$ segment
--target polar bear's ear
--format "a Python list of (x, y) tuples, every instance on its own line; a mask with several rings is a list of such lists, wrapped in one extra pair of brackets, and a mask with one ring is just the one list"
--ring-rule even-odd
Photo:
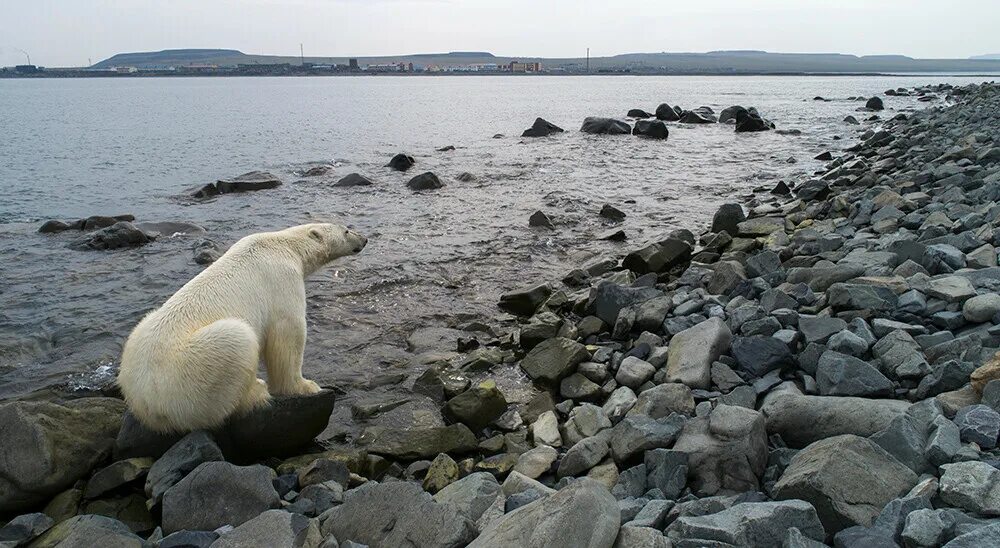
[(309, 236), (313, 239), (317, 241), (322, 243), (323, 241), (323, 237), (322, 232), (315, 228), (313, 228), (309, 230)]

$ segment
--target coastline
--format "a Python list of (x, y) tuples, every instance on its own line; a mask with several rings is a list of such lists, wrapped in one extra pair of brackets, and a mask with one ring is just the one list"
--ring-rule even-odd
[[(623, 263), (600, 261), (546, 288), (544, 284), (501, 298), (502, 309), (522, 318), (517, 332), (495, 337), (474, 329), (463, 347), (472, 350), (458, 370), (432, 367), (417, 379), (412, 392), (428, 397), (451, 423), (369, 431), (356, 446), (294, 456), (272, 467), (276, 498), (259, 501), (253, 511), (314, 542), (327, 536), (385, 546), (393, 542), (359, 515), (391, 516), (397, 529), (440, 545), (486, 544), (560, 532), (598, 539), (640, 538), (656, 547), (666, 540), (697, 542), (709, 529), (736, 543), (742, 529), (721, 525), (740, 517), (781, 541), (792, 526), (801, 535), (822, 542), (843, 531), (880, 540), (905, 534), (906, 514), (898, 511), (882, 529), (869, 509), (833, 512), (824, 505), (842, 495), (828, 485), (805, 487), (809, 462), (830, 462), (827, 484), (845, 480), (837, 472), (885, 483), (877, 494), (863, 480), (848, 485), (869, 507), (930, 510), (930, 500), (972, 515), (994, 515), (975, 495), (962, 492), (956, 474), (998, 475), (987, 462), (996, 457), (984, 425), (1000, 427), (1000, 415), (975, 406), (998, 371), (976, 369), (990, 358), (997, 342), (992, 327), (1000, 297), (979, 300), (995, 314), (964, 310), (969, 302), (992, 293), (1000, 276), (992, 235), (976, 231), (993, 220), (963, 201), (1000, 186), (1000, 150), (994, 128), (1000, 94), (994, 85), (963, 91), (957, 105), (913, 113), (869, 131), (815, 179), (757, 194), (742, 207), (723, 206), (707, 235), (680, 230), (626, 256)], [(121, 403), (92, 399), (102, 430), (91, 433), (89, 458), (70, 467), (76, 477), (45, 486), (45, 497), (79, 491), (77, 512), (113, 494), (106, 511), (127, 522), (147, 500), (136, 482), (153, 473), (153, 461), (129, 464), (139, 472), (121, 475), (118, 484), (83, 504), (85, 487), (69, 487), (98, 467), (106, 477), (109, 451), (120, 445)], [(472, 387), (464, 372), (519, 367), (544, 390), (516, 406), (490, 381)], [(49, 413), (71, 423), (79, 415), (42, 404), (5, 404), (11, 422), (55, 437), (67, 435), (32, 418)], [(217, 488), (244, 481), (270, 485), (259, 478), (235, 477), (215, 458), (173, 467), (176, 474), (213, 469)], [(927, 135), (951, 117), (980, 127), (976, 133), (956, 124), (946, 134)], [(194, 488), (179, 477), (164, 492), (177, 489), (165, 506), (182, 505), (181, 490)], [(953, 537), (996, 531), (995, 523), (948, 531)], [(834, 466), (838, 450), (860, 455), (846, 470)], [(45, 534), (85, 525), (75, 517)], [(215, 441), (186, 440), (210, 454)], [(934, 87), (934, 92), (958, 95), (959, 90)], [(76, 458), (61, 454), (40, 461)], [(357, 410), (375, 415), (391, 409)], [(293, 487), (281, 494), (277, 482)]]

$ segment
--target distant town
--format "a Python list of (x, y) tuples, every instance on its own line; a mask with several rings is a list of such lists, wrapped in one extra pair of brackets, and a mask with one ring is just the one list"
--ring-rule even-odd
[(410, 74), (419, 73), (440, 74), (444, 73), (517, 74), (566, 73), (566, 69), (561, 67), (550, 70), (543, 69), (542, 63), (535, 61), (513, 61), (502, 63), (436, 64), (421, 65), (410, 62), (360, 64), (357, 59), (351, 57), (346, 64), (302, 62), (298, 63), (240, 63), (233, 65), (205, 64), (191, 64), (172, 66), (142, 66), (120, 65), (101, 67), (73, 68), (48, 68), (35, 65), (19, 65), (0, 69), (0, 77), (17, 77), (142, 76), (279, 76), (351, 74)]
[(991, 57), (964, 59), (918, 59), (897, 55), (858, 56), (834, 53), (777, 53), (753, 50), (719, 51), (700, 53), (669, 52), (624, 54), (592, 57), (587, 49), (584, 56), (572, 58), (550, 58), (499, 56), (484, 51), (463, 51), (371, 57), (317, 57), (304, 55), (300, 45), (300, 55), (290, 56), (248, 54), (234, 49), (174, 49), (157, 51), (120, 53), (95, 63), (77, 67), (48, 67), (32, 63), (29, 54), (24, 52), (26, 64), (0, 68), (0, 78), (132, 77), (159, 76), (279, 76), (370, 75), (574, 75), (597, 74), (700, 75), (890, 74), (951, 73), (990, 75), (1000, 74), (1000, 60)]

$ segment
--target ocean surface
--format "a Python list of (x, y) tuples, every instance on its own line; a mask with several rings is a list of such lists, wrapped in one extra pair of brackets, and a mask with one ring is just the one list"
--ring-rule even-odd
[[(870, 96), (890, 88), (946, 82), (964, 84), (990, 78), (933, 76), (863, 77), (376, 77), (310, 78), (192, 78), (0, 80), (0, 394), (0, 398), (24, 397), (50, 387), (87, 388), (112, 379), (122, 343), (136, 322), (204, 268), (194, 263), (192, 248), (207, 237), (224, 248), (247, 234), (316, 221), (343, 222), (369, 235), (370, 243), (360, 256), (340, 260), (307, 281), (309, 336), (304, 369), (306, 376), (346, 391), (346, 401), (373, 390), (371, 379), (421, 370), (406, 346), (407, 336), (419, 327), (453, 326), (477, 318), (499, 316), (495, 303), (503, 291), (551, 279), (598, 258), (618, 256), (675, 228), (705, 229), (719, 203), (741, 199), (754, 188), (801, 178), (820, 167), (814, 155), (850, 146), (862, 128), (841, 121), (863, 104), (846, 97)], [(671, 125), (667, 142), (624, 136), (588, 136), (577, 131), (585, 116), (623, 117), (630, 108), (654, 109), (663, 102), (691, 108), (707, 104), (717, 112), (730, 105), (754, 106), (781, 129), (798, 129), (802, 134), (735, 134), (731, 125)], [(127, 213), (142, 221), (179, 221), (204, 226), (206, 234), (165, 237), (137, 250), (75, 251), (66, 246), (78, 233), (38, 234), (43, 221)], [(198, 202), (188, 198), (191, 188), (258, 168), (276, 173), (287, 183), (277, 189)], [(597, 213), (606, 202), (626, 212), (627, 243), (598, 240), (612, 228)], [(404, 182), (423, 171), (435, 171), (448, 186), (435, 192), (413, 193)], [(538, 115), (568, 130), (539, 140), (519, 137)], [(360, 172), (377, 182), (371, 187), (333, 188), (330, 184), (349, 172)], [(927, 106), (911, 98), (887, 97), (884, 117)], [(417, 165), (406, 175), (383, 167), (399, 151), (415, 156)], [(556, 230), (528, 228), (527, 217), (538, 209), (552, 217)], [(324, 163), (335, 167), (328, 177), (301, 178), (301, 171)], [(456, 180), (463, 171), (475, 175), (474, 182)], [(377, 389), (390, 394), (397, 387), (391, 382)]]

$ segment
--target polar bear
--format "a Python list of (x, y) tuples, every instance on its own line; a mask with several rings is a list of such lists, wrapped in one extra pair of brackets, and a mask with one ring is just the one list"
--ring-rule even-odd
[[(303, 279), (335, 259), (361, 252), (368, 238), (343, 226), (332, 224), (306, 224), (274, 232), (253, 234), (239, 240), (225, 254), (182, 287), (159, 308), (145, 316), (134, 329), (124, 345), (118, 382), (130, 410), (146, 427), (168, 433), (220, 427), (227, 418), (267, 404), (271, 395), (309, 395), (321, 390), (315, 382), (304, 379), (301, 372), (306, 334), (306, 299)], [(256, 378), (261, 358), (266, 366), (268, 383)]]

